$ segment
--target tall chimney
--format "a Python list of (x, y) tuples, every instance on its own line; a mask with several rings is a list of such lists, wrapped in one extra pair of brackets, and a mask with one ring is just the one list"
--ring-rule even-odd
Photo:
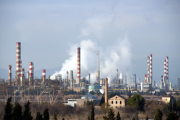
[(168, 55), (166, 58), (166, 80), (168, 84), (169, 82), (169, 67), (168, 60), (169, 62), (168, 57)]
[(90, 84), (90, 72), (89, 74), (89, 86)]
[(105, 108), (109, 107), (108, 106), (108, 78), (105, 78)]
[(97, 73), (96, 80), (99, 85), (100, 83), (100, 68), (99, 55), (99, 51), (97, 51)]
[(11, 86), (12, 75), (11, 70), (12, 66), (10, 65), (8, 65), (9, 69), (9, 74), (8, 85)]
[(147, 81), (147, 74), (145, 74), (145, 84)]
[(45, 68), (42, 72), (42, 83), (44, 84), (46, 77), (46, 70)]
[(67, 73), (67, 77), (66, 84), (68, 87), (68, 70)]
[(150, 81), (149, 81), (151, 85), (152, 83), (152, 54), (150, 54)]
[(127, 85), (127, 76), (125, 74), (125, 85)]
[(33, 83), (33, 62), (30, 62), (29, 65), (29, 85), (32, 85)]
[(72, 89), (74, 85), (72, 84), (74, 84), (73, 81), (73, 70), (70, 70), (70, 86)]
[(116, 84), (118, 84), (118, 68), (117, 71), (117, 79)]
[[(150, 75), (150, 57), (148, 55), (147, 60), (147, 77), (151, 76)], [(146, 78), (146, 82), (149, 83), (149, 78)]]
[(166, 60), (164, 60), (164, 81), (166, 81)]
[(27, 78), (29, 81), (29, 71), (27, 71)]
[(20, 82), (22, 87), (24, 82), (24, 76), (25, 78), (24, 74), (24, 70), (25, 69), (21, 68), (21, 77)]
[(21, 62), (21, 44), (22, 43), (18, 42), (16, 44), (16, 77), (17, 79), (20, 78), (20, 74)]
[(81, 75), (81, 71), (80, 60), (81, 62), (80, 57), (80, 48), (81, 47), (77, 48), (77, 84), (81, 83), (80, 82)]

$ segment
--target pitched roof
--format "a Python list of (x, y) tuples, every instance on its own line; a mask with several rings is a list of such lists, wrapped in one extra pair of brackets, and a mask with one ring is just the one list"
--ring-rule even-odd
[(125, 100), (127, 99), (121, 96), (116, 95), (112, 97), (108, 99), (108, 100), (115, 97), (119, 97)]

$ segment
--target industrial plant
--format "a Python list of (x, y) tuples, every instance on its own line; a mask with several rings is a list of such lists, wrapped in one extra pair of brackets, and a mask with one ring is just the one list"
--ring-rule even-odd
[[(72, 91), (79, 92), (83, 91), (87, 94), (92, 92), (97, 93), (105, 94), (105, 99), (107, 96), (107, 91), (118, 91), (123, 94), (132, 93), (145, 93), (156, 94), (162, 92), (169, 92), (172, 94), (179, 90), (180, 88), (180, 78), (178, 78), (178, 83), (177, 87), (172, 87), (172, 82), (169, 82), (169, 59), (167, 55), (164, 61), (164, 73), (165, 74), (160, 77), (160, 85), (157, 84), (155, 80), (153, 80), (153, 56), (151, 53), (147, 58), (147, 74), (145, 74), (145, 79), (140, 81), (140, 79), (136, 78), (136, 73), (131, 76), (127, 76), (127, 75), (122, 73), (116, 68), (114, 68), (114, 71), (118, 73), (114, 76), (110, 78), (101, 78), (100, 73), (101, 73), (100, 68), (100, 51), (97, 51), (97, 67), (96, 80), (92, 80), (91, 75), (92, 74), (87, 74), (88, 78), (81, 75), (81, 49), (79, 46), (77, 49), (77, 73), (73, 72), (73, 70), (67, 70), (67, 76), (62, 77), (62, 74), (57, 74), (54, 79), (50, 79), (50, 75), (46, 76), (46, 69), (42, 69), (42, 78), (39, 79), (34, 77), (34, 68), (35, 64), (33, 62), (29, 62), (29, 70), (26, 71), (27, 75), (25, 78), (25, 70), (22, 65), (21, 54), (21, 43), (17, 41), (16, 46), (16, 72), (15, 79), (12, 78), (12, 74), (11, 70), (13, 66), (12, 65), (8, 65), (9, 69), (9, 74), (7, 84), (6, 81), (1, 81), (0, 86), (6, 85), (9, 87), (8, 88), (13, 90), (14, 94), (18, 92), (20, 93), (27, 90), (28, 89), (33, 89), (42, 92), (39, 94), (46, 94), (54, 92), (68, 91)], [(74, 74), (77, 74), (77, 78), (74, 77)], [(67, 79), (62, 79), (65, 78)], [(96, 82), (91, 82), (94, 81)]]

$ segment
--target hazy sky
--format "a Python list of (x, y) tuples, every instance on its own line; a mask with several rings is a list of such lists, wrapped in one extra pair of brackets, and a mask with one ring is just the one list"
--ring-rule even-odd
[[(175, 84), (180, 76), (180, 0), (126, 0), (123, 1), (115, 0), (69, 0), (60, 1), (62, 0), (30, 0), (26, 1), (22, 0), (0, 0), (0, 7), (0, 68), (8, 69), (8, 65), (12, 63), (12, 69), (15, 70), (16, 62), (16, 42), (21, 42), (21, 53), (22, 65), (25, 70), (28, 70), (29, 62), (33, 60), (35, 70), (53, 68), (58, 66), (62, 66), (66, 59), (70, 59), (72, 48), (75, 46), (81, 46), (83, 41), (87, 42), (88, 39), (92, 45), (96, 44), (98, 48), (104, 55), (101, 56), (102, 63), (107, 60), (109, 55), (112, 55), (114, 47), (116, 53), (120, 54), (116, 48), (123, 48), (124, 42), (125, 38), (128, 42), (124, 48), (128, 48), (128, 65), (124, 66), (121, 64), (113, 64), (115, 65), (120, 65), (114, 69), (115, 74), (118, 67), (123, 73), (128, 72), (129, 75), (136, 73), (138, 78), (144, 81), (144, 76), (147, 72), (147, 56), (152, 53), (153, 57), (153, 80), (155, 80), (159, 83), (161, 75), (163, 75), (164, 58), (169, 55), (169, 80)], [(113, 56), (109, 61), (104, 63), (105, 64), (115, 60)], [(102, 65), (102, 68), (108, 69), (107, 65), (105, 66)], [(91, 56), (96, 59), (96, 54)], [(110, 48), (111, 53), (107, 53)], [(123, 56), (119, 55), (120, 59)], [(96, 69), (95, 66), (92, 71)]]

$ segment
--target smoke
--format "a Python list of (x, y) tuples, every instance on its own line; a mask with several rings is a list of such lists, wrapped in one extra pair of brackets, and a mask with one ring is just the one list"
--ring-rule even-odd
[(76, 79), (77, 67), (77, 47), (80, 47), (81, 49), (81, 78), (83, 77), (87, 77), (90, 72), (91, 76), (91, 82), (95, 82), (96, 81), (97, 63), (97, 52), (99, 49), (100, 55), (99, 57), (100, 61), (100, 78), (105, 78), (107, 77), (111, 79), (112, 81), (112, 77), (115, 76), (116, 76), (116, 69), (117, 69), (124, 74), (130, 74), (131, 69), (131, 46), (129, 41), (126, 36), (124, 39), (117, 39), (117, 40), (113, 46), (107, 48), (103, 48), (100, 46), (95, 42), (89, 39), (87, 40), (83, 40), (78, 44), (72, 45), (69, 51), (68, 50), (69, 57), (62, 65), (62, 67), (60, 71), (58, 71), (51, 76), (51, 79), (54, 79), (56, 74), (62, 74), (62, 78), (66, 78), (67, 75), (66, 74), (67, 71), (73, 70), (73, 74), (75, 80)]

